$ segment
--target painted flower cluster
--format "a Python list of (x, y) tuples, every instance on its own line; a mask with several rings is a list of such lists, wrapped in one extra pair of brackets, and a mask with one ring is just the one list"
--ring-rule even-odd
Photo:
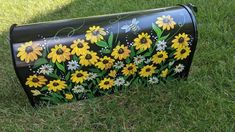
[[(59, 43), (50, 48), (49, 47), (43, 48), (37, 43), (31, 41), (23, 44), (18, 48), (17, 58), (26, 63), (33, 63), (33, 69), (38, 72), (32, 74), (27, 77), (25, 84), (30, 90), (33, 96), (52, 103), (69, 102), (82, 99), (113, 92), (129, 86), (132, 82), (138, 82), (144, 84), (156, 84), (167, 79), (173, 78), (177, 74), (182, 72), (185, 67), (181, 62), (189, 56), (191, 51), (189, 45), (190, 38), (188, 34), (179, 32), (172, 35), (169, 31), (177, 27), (177, 24), (172, 17), (163, 15), (157, 18), (155, 22), (152, 23), (152, 30), (155, 36), (154, 40), (148, 32), (139, 32), (133, 40), (133, 44), (126, 44), (119, 41), (114, 41), (114, 35), (105, 31), (107, 30), (97, 25), (89, 28), (86, 32), (84, 38), (78, 38), (69, 45)], [(94, 47), (101, 49), (101, 53), (92, 49)], [(126, 32), (130, 32), (133, 27), (133, 24), (128, 31), (126, 26), (125, 28)], [(136, 18), (134, 23), (138, 24)]]

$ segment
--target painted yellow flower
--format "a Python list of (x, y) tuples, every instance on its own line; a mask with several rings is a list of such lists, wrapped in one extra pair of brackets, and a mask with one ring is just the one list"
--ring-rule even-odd
[(147, 65), (143, 67), (139, 73), (141, 77), (148, 77), (152, 76), (155, 72), (156, 67), (155, 67), (152, 65)]
[(78, 39), (76, 40), (74, 40), (72, 45), (70, 46), (72, 49), (71, 54), (74, 54), (72, 55), (77, 54), (75, 55), (79, 56), (87, 52), (90, 48), (88, 44), (85, 40), (81, 39), (83, 40)]
[(70, 60), (70, 49), (65, 46), (64, 46), (61, 44), (57, 45), (55, 45), (55, 47), (50, 50), (52, 51), (48, 54), (48, 58), (53, 60), (52, 61), (54, 64), (56, 61), (60, 63), (63, 62), (67, 61), (65, 60)]
[(34, 61), (38, 59), (39, 58), (37, 57), (42, 55), (41, 50), (42, 52), (42, 47), (39, 46), (41, 45), (31, 42), (33, 41), (28, 41), (30, 42), (27, 42), (23, 44), (18, 48), (18, 52), (17, 57), (19, 57), (21, 61), (25, 61), (27, 63)]
[(169, 15), (165, 16), (165, 15), (162, 16), (157, 18), (156, 24), (160, 27), (162, 27), (163, 30), (167, 29), (166, 30), (174, 29), (174, 28), (176, 24), (172, 17)]
[(73, 99), (73, 95), (71, 94), (65, 94), (65, 98), (68, 100), (72, 100)]
[(81, 65), (86, 66), (95, 65), (98, 61), (99, 57), (98, 57), (96, 52), (90, 51), (89, 52), (85, 52), (87, 53), (81, 55), (80, 58), (80, 62), (79, 62)]
[(129, 57), (131, 51), (129, 50), (127, 46), (124, 46), (123, 44), (121, 45), (117, 45), (113, 50), (112, 54), (111, 55), (116, 59), (121, 60), (125, 59)]
[(122, 72), (125, 76), (129, 76), (134, 74), (137, 70), (137, 66), (135, 64), (131, 63), (129, 64), (125, 64), (127, 65), (123, 68)]
[(103, 35), (104, 36), (107, 34), (104, 29), (105, 28), (101, 28), (100, 26), (93, 26), (88, 28), (90, 29), (86, 31), (86, 36), (85, 34), (86, 40), (90, 40), (92, 42), (90, 43), (95, 43), (99, 41), (104, 39)]
[(171, 47), (177, 49), (177, 48), (181, 48), (185, 46), (188, 46), (188, 43), (190, 39), (188, 35), (189, 34), (182, 33), (182, 34), (177, 35), (179, 36), (174, 36), (176, 37), (172, 40), (172, 44), (173, 43)]
[(114, 84), (114, 80), (109, 78), (104, 78), (104, 79), (100, 81), (99, 85), (100, 89), (103, 89), (104, 90), (112, 88)]
[(106, 70), (111, 68), (115, 60), (109, 57), (105, 56), (102, 58), (100, 58), (100, 61), (96, 63), (96, 66), (102, 70), (106, 69), (104, 70)]
[(67, 86), (66, 82), (58, 79), (59, 80), (53, 80), (48, 83), (50, 84), (47, 84), (48, 88), (48, 90), (53, 91), (55, 92), (60, 91), (66, 88)]
[(177, 48), (175, 54), (174, 52), (175, 57), (174, 58), (178, 60), (182, 60), (188, 57), (191, 51), (189, 47), (187, 46), (183, 46), (185, 47)]
[(32, 75), (28, 77), (26, 83), (25, 84), (30, 87), (35, 87), (35, 88), (44, 86), (46, 84), (47, 80), (44, 76), (40, 75)]
[(71, 77), (72, 82), (77, 83), (82, 83), (87, 79), (88, 75), (89, 75), (87, 71), (84, 71), (80, 70), (78, 71), (74, 71), (76, 72), (72, 74)]
[(141, 33), (143, 34), (139, 34), (137, 39), (136, 37), (134, 40), (134, 45), (136, 49), (137, 50), (145, 50), (151, 47), (152, 43), (152, 40), (150, 39), (150, 35), (147, 34), (149, 33)]
[(109, 76), (113, 78), (115, 78), (117, 73), (117, 71), (115, 70), (111, 70), (108, 75)]
[(158, 51), (155, 55), (153, 55), (152, 59), (153, 63), (158, 64), (159, 64), (165, 61), (168, 57), (168, 53), (166, 51), (160, 50), (162, 51)]
[(31, 90), (31, 94), (32, 92), (33, 96), (37, 96), (42, 94), (41, 93), (39, 90)]
[(168, 73), (169, 75), (169, 70), (167, 68), (161, 72), (160, 76), (164, 78), (167, 77)]

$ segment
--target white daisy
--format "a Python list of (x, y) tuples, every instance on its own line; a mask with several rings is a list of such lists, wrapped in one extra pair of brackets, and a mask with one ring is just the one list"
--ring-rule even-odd
[(166, 46), (167, 47), (166, 43), (167, 44), (165, 41), (165, 40), (161, 41), (158, 41), (157, 46), (157, 50), (156, 48), (157, 51), (164, 50), (165, 50)]
[(54, 69), (53, 68), (52, 66), (48, 64), (46, 64), (42, 65), (39, 69), (39, 73), (41, 73), (45, 75), (45, 74), (49, 75), (48, 74), (52, 73)]
[(73, 61), (69, 61), (67, 67), (68, 65), (68, 70), (74, 70), (78, 69), (79, 66), (77, 61), (71, 60)]
[(175, 70), (174, 68), (175, 73), (179, 73), (183, 71), (185, 67), (183, 64), (178, 64), (175, 68)]
[(96, 73), (90, 72), (87, 78), (88, 81), (92, 80), (98, 77), (98, 75)]
[(155, 84), (159, 82), (159, 79), (156, 77), (151, 77), (153, 78), (149, 78), (148, 82), (151, 84)]
[(124, 65), (125, 64), (121, 61), (117, 61), (114, 65), (114, 68), (121, 69)]
[(81, 93), (85, 92), (85, 90), (83, 86), (81, 85), (77, 85), (71, 90), (75, 93)]
[(139, 56), (134, 57), (134, 64), (138, 65), (138, 64), (142, 63), (145, 59), (145, 57), (141, 55), (137, 55)]
[(169, 66), (171, 66), (176, 62), (172, 61), (170, 63), (169, 61)]
[(41, 93), (39, 90), (31, 90), (31, 94), (32, 92), (33, 96), (37, 96), (42, 94)]
[(119, 86), (124, 85), (125, 81), (125, 79), (121, 77), (119, 78), (114, 81), (114, 85), (117, 86)]
[(151, 62), (151, 59), (146, 59), (145, 63), (148, 64)]

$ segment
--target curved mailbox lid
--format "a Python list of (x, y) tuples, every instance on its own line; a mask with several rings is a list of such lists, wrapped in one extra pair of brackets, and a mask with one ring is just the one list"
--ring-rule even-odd
[(182, 78), (187, 77), (196, 45), (197, 39), (197, 30), (195, 17), (190, 6), (183, 5), (179, 6), (141, 11), (123, 13), (98, 16), (74, 19), (48, 22), (19, 26), (13, 25), (10, 32), (10, 40), (13, 60), (16, 73), (32, 105), (38, 104), (40, 102), (48, 101), (52, 103), (68, 102), (82, 99), (94, 96), (99, 96), (108, 93), (112, 93), (127, 86), (136, 80), (146, 84), (153, 84), (170, 79), (179, 77)]

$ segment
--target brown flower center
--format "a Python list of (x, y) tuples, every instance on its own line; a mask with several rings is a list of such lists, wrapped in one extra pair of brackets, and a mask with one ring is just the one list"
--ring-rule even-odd
[(85, 57), (85, 59), (89, 60), (93, 58), (92, 57), (91, 54), (87, 54)]
[(28, 46), (27, 48), (26, 46), (25, 52), (29, 54), (29, 53), (33, 51), (33, 50), (32, 46)]
[(158, 58), (162, 58), (163, 56), (163, 54), (159, 54), (158, 57)]
[(79, 48), (83, 48), (83, 44), (81, 42), (77, 44), (78, 49)]
[(64, 53), (62, 49), (60, 47), (56, 52), (56, 54), (60, 55)]
[(94, 31), (91, 33), (95, 36), (99, 35), (99, 31)]
[(55, 83), (54, 81), (53, 86), (58, 86), (60, 84), (56, 82)]
[(151, 70), (152, 69), (148, 68), (147, 67), (146, 72), (150, 72)]
[(180, 53), (183, 54), (186, 52), (185, 48), (184, 50), (183, 48)]
[(109, 61), (105, 59), (104, 61), (103, 59), (103, 64), (107, 64)]
[(107, 85), (109, 84), (109, 81), (105, 81), (104, 84)]
[(145, 38), (143, 38), (140, 40), (142, 44), (145, 44), (147, 41), (147, 39)]
[(178, 40), (179, 43), (183, 43), (184, 42), (184, 38), (182, 37), (181, 36)]
[(34, 78), (33, 77), (32, 82), (37, 83), (35, 82), (39, 82), (39, 79), (38, 78)]
[(134, 67), (130, 66), (129, 65), (128, 70), (132, 70), (133, 68)]
[(120, 48), (118, 51), (119, 54), (123, 54), (124, 53), (124, 49)]
[(168, 23), (166, 24), (170, 23), (170, 20), (168, 18), (164, 18), (163, 21), (163, 23)]
[(79, 74), (78, 72), (77, 77), (82, 77), (84, 75), (80, 73)]

